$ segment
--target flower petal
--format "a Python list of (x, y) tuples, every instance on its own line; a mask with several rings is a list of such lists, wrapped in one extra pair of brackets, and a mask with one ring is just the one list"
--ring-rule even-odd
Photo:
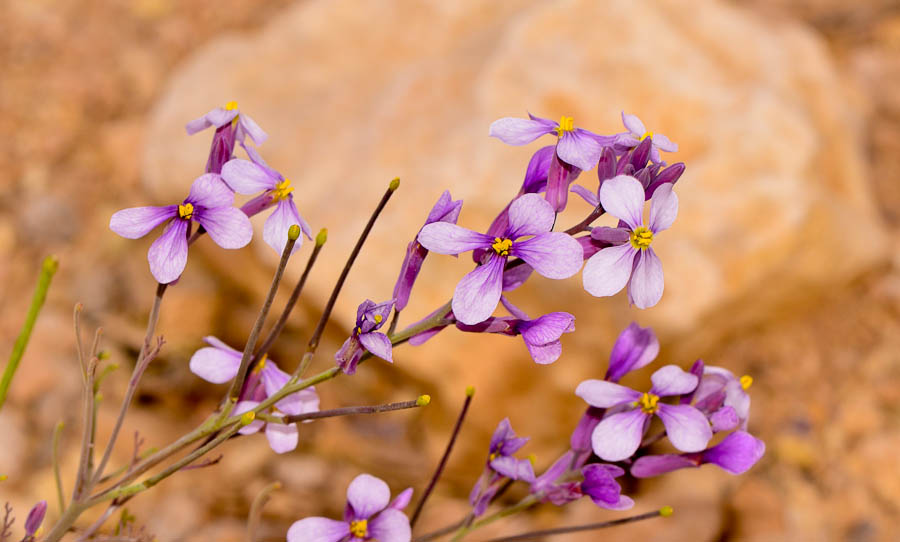
[(186, 236), (188, 225), (188, 221), (180, 219), (174, 219), (166, 228), (161, 236), (150, 245), (148, 256), (151, 272), (156, 280), (160, 283), (165, 284), (175, 281), (182, 273), (186, 265), (188, 250), (188, 245)]
[(411, 538), (411, 529), (409, 520), (403, 512), (390, 508), (380, 513), (368, 524), (369, 536), (368, 540), (390, 542), (410, 542)]
[(220, 127), (232, 121), (238, 114), (238, 110), (227, 110), (223, 108), (215, 108), (204, 115), (187, 123), (185, 128), (189, 136), (212, 126)]
[(236, 356), (232, 353), (213, 347), (205, 347), (196, 351), (191, 358), (189, 363), (189, 367), (192, 373), (209, 382), (217, 384), (221, 384), (229, 381), (236, 376), (240, 365), (241, 355)]
[(745, 472), (761, 459), (765, 452), (766, 447), (764, 442), (743, 431), (736, 431), (729, 435), (719, 444), (705, 451), (702, 459), (704, 463), (712, 463), (733, 474), (741, 474)]
[(555, 145), (548, 145), (538, 150), (531, 158), (527, 167), (520, 193), (536, 193), (542, 191), (546, 185), (551, 161), (555, 153)]
[(193, 181), (189, 194), (185, 201), (200, 206), (208, 208), (225, 207), (231, 206), (234, 201), (234, 193), (222, 179), (220, 175), (212, 173), (207, 173), (199, 177)]
[(250, 161), (242, 159), (233, 159), (224, 164), (221, 175), (223, 179), (231, 189), (238, 193), (250, 195), (274, 188), (279, 181), (278, 179), (271, 177), (269, 173), (262, 167)]
[(670, 364), (660, 368), (652, 374), (651, 379), (652, 384), (651, 393), (661, 396), (668, 396), (679, 395), (689, 393), (695, 390), (699, 382), (699, 378), (695, 375), (685, 371), (678, 366)]
[[(292, 198), (278, 200), (273, 211), (266, 220), (263, 227), (263, 238), (267, 244), (275, 250), (277, 254), (282, 254), (288, 240), (288, 233), (292, 225), (297, 225), (302, 229), (309, 230), (309, 227), (299, 214), (294, 203)], [(298, 250), (302, 245), (302, 237), (298, 237), (292, 250), (292, 254)]]
[(239, 127), (239, 132), (236, 137), (241, 138), (244, 134), (250, 137), (251, 140), (257, 145), (261, 145), (267, 139), (267, 135), (255, 121), (248, 115), (244, 114), (240, 114), (238, 123)]
[(350, 484), (347, 491), (347, 497), (348, 503), (352, 508), (356, 518), (361, 519), (366, 519), (387, 507), (390, 501), (390, 488), (383, 480), (368, 474), (360, 474)]
[(645, 197), (644, 189), (640, 181), (631, 176), (625, 175), (619, 175), (611, 179), (606, 180), (600, 187), (599, 196), (600, 202), (607, 213), (625, 222), (633, 231), (642, 225), (642, 216)]
[(650, 229), (654, 233), (658, 233), (669, 228), (674, 221), (677, 215), (679, 204), (677, 196), (674, 192), (672, 183), (666, 183), (657, 187), (651, 200), (651, 206), (649, 224)]
[(621, 496), (621, 487), (615, 480), (615, 471), (607, 469), (605, 465), (595, 463), (583, 467), (582, 472), (584, 479), (581, 485), (582, 491), (597, 505), (604, 508), (618, 507)]
[(685, 452), (697, 452), (703, 450), (712, 437), (712, 432), (708, 420), (699, 410), (689, 405), (678, 405), (660, 404), (657, 414), (666, 428), (667, 437), (674, 447)]
[(640, 445), (643, 436), (645, 423), (648, 417), (639, 408), (614, 414), (603, 419), (594, 430), (592, 437), (592, 446), (596, 455), (606, 461), (620, 461), (631, 457)]
[(310, 517), (293, 523), (287, 533), (287, 542), (337, 542), (350, 535), (349, 524), (345, 522), (322, 517)]
[(528, 278), (534, 270), (532, 267), (526, 264), (522, 264), (505, 271), (503, 275), (502, 291), (511, 291), (516, 289), (522, 285)]
[(628, 243), (602, 249), (589, 259), (584, 266), (583, 277), (583, 285), (586, 291), (596, 297), (602, 297), (614, 295), (624, 288), (632, 274), (633, 261), (638, 251)]
[(554, 133), (555, 127), (546, 121), (525, 119), (513, 117), (508, 117), (494, 121), (491, 125), (489, 131), (489, 136), (496, 137), (505, 143), (512, 145), (524, 145), (531, 142), (544, 135)]
[(670, 140), (668, 137), (662, 134), (654, 133), (652, 137), (652, 141), (654, 146), (658, 149), (667, 152), (678, 152), (678, 145)]
[(237, 249), (246, 246), (251, 240), (253, 233), (252, 226), (246, 214), (234, 207), (221, 207), (196, 210), (195, 218), (206, 230), (212, 240), (221, 247), (227, 249)]
[(549, 203), (538, 194), (526, 194), (514, 199), (509, 208), (509, 225), (505, 236), (514, 240), (521, 236), (534, 235), (549, 232), (555, 220), (555, 214)]
[(623, 124), (626, 129), (638, 138), (642, 136), (646, 131), (645, 125), (642, 122), (636, 115), (626, 114), (622, 110), (621, 115)]
[(360, 342), (367, 350), (376, 356), (389, 362), (393, 363), (392, 354), (392, 345), (391, 340), (384, 334), (379, 332), (361, 333), (358, 338)]
[(592, 168), (598, 163), (602, 150), (602, 145), (586, 131), (582, 129), (576, 129), (573, 131), (568, 131), (563, 134), (557, 145), (557, 154), (561, 160), (582, 170), (586, 171)]
[(664, 288), (664, 282), (661, 262), (651, 247), (645, 250), (641, 250), (637, 262), (631, 275), (628, 291), (629, 297), (636, 307), (643, 309), (657, 305), (662, 296)]
[(636, 401), (641, 397), (641, 393), (624, 386), (603, 380), (589, 379), (580, 383), (576, 389), (575, 394), (583, 399), (589, 404), (596, 407), (607, 408), (626, 403)]
[(709, 419), (713, 432), (716, 433), (724, 431), (729, 431), (738, 427), (740, 423), (740, 419), (734, 408), (730, 406), (724, 406), (711, 415)]
[(531, 461), (527, 459), (518, 459), (512, 456), (506, 455), (502, 455), (491, 460), (489, 464), (494, 471), (504, 476), (513, 480), (520, 480), (528, 482), (534, 481), (535, 477)]
[(411, 487), (403, 491), (394, 498), (391, 502), (388, 507), (389, 508), (397, 510), (402, 510), (406, 508), (410, 502), (413, 494), (413, 488)]
[(142, 237), (170, 218), (177, 216), (177, 204), (167, 206), (152, 206), (129, 208), (118, 211), (111, 216), (109, 226), (112, 231), (125, 238), (132, 239), (137, 239)]
[(267, 439), (270, 447), (276, 453), (281, 454), (293, 451), (298, 446), (299, 437), (296, 423), (286, 424), (282, 424), (270, 422), (266, 424), (265, 433)]
[(580, 185), (575, 185), (570, 188), (571, 192), (575, 193), (584, 199), (590, 206), (597, 207), (599, 204), (599, 200), (596, 193)]
[(459, 226), (455, 224), (444, 222), (437, 222), (424, 226), (417, 237), (418, 242), (428, 250), (442, 254), (457, 254), (471, 250), (490, 247), (494, 240), (488, 236)]
[(545, 344), (536, 344), (525, 342), (527, 348), (534, 362), (540, 364), (545, 365), (550, 364), (558, 360), (562, 352), (562, 346), (560, 341), (556, 340)]
[(662, 455), (651, 455), (638, 458), (630, 468), (630, 474), (638, 478), (645, 478), (659, 475), (683, 468), (698, 467), (697, 461), (683, 455), (673, 454), (664, 454)]
[(575, 331), (574, 322), (575, 317), (571, 314), (564, 312), (554, 312), (543, 315), (536, 319), (527, 321), (522, 323), (518, 326), (518, 330), (522, 335), (524, 340), (528, 343), (538, 345), (548, 344), (559, 339), (563, 333), (571, 332)]
[[(256, 401), (240, 401), (235, 405), (233, 413), (235, 415), (239, 415), (254, 409), (260, 404)], [(263, 427), (264, 423), (262, 420), (254, 420), (249, 424), (241, 428), (238, 433), (245, 435), (253, 434), (259, 431)]]
[(506, 259), (507, 258), (493, 255), (488, 262), (470, 272), (457, 284), (452, 301), (452, 310), (458, 321), (468, 325), (472, 325), (482, 322), (492, 314), (498, 304), (502, 291), (502, 277)]
[(619, 335), (613, 347), (610, 357), (609, 368), (606, 375), (606, 379), (613, 382), (618, 382), (628, 372), (642, 368), (654, 360), (659, 353), (659, 341), (651, 328), (642, 328), (633, 322)]
[(515, 242), (511, 248), (510, 253), (523, 259), (538, 273), (548, 278), (557, 279), (567, 278), (575, 274), (581, 269), (583, 262), (583, 250), (581, 244), (568, 234), (561, 232), (546, 232), (521, 242)]

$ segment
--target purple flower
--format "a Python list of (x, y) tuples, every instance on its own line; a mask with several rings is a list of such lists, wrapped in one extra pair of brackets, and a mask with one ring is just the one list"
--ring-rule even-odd
[(626, 227), (612, 228), (596, 228), (591, 232), (594, 239), (613, 243), (611, 247), (602, 249), (586, 262), (583, 274), (584, 288), (592, 295), (599, 297), (614, 295), (627, 285), (630, 302), (640, 308), (647, 308), (656, 304), (662, 296), (664, 286), (662, 264), (650, 245), (657, 234), (671, 226), (678, 212), (678, 200), (670, 184), (664, 184), (657, 189), (651, 202), (649, 226), (643, 225), (644, 188), (636, 178), (625, 176), (618, 176), (604, 182), (600, 189), (600, 203), (607, 212), (618, 219)]
[(743, 431), (735, 431), (727, 436), (722, 442), (699, 453), (654, 455), (641, 457), (635, 461), (630, 470), (632, 475), (639, 478), (643, 478), (655, 476), (683, 468), (698, 467), (704, 464), (711, 463), (735, 475), (744, 473), (760, 460), (765, 452), (766, 447), (764, 442)]
[[(550, 232), (556, 216), (548, 203), (536, 194), (527, 194), (518, 198), (511, 204), (509, 212), (509, 224), (502, 235), (494, 237), (472, 231), (450, 223), (440, 222), (426, 225), (419, 234), (418, 240), (426, 249), (443, 254), (457, 254), (471, 250), (491, 248), (487, 261), (465, 276), (457, 285), (452, 302), (453, 311), (459, 321), (471, 325), (481, 322), (488, 318), (496, 307), (501, 295), (505, 265), (509, 256), (518, 256), (544, 277), (559, 279), (566, 278), (576, 273), (582, 265), (583, 252), (580, 244), (567, 234), (559, 232)], [(524, 236), (534, 236), (525, 240), (518, 240)]]
[[(692, 395), (694, 406), (709, 417), (717, 430), (727, 430), (738, 426), (745, 430), (749, 419), (750, 397), (747, 391), (752, 384), (753, 380), (751, 376), (745, 375), (739, 378), (726, 369), (713, 366), (703, 366), (699, 385)], [(735, 421), (734, 425), (730, 427), (731, 419)]]
[(696, 452), (704, 449), (712, 436), (709, 423), (703, 413), (689, 405), (671, 405), (660, 402), (660, 398), (688, 393), (697, 387), (699, 378), (674, 365), (667, 365), (656, 371), (651, 377), (653, 385), (649, 392), (642, 393), (620, 385), (600, 380), (588, 380), (580, 383), (575, 393), (593, 407), (612, 409), (595, 428), (592, 434), (592, 443), (595, 454), (607, 461), (620, 461), (631, 457), (640, 445), (645, 430), (653, 415), (659, 416), (666, 429), (668, 438), (674, 447), (682, 451)]
[(650, 138), (652, 145), (650, 152), (650, 159), (655, 163), (661, 162), (659, 151), (674, 152), (678, 151), (678, 145), (669, 140), (665, 135), (652, 132), (647, 130), (642, 122), (636, 115), (625, 114), (623, 110), (621, 114), (623, 123), (628, 132), (620, 134), (616, 141), (616, 147), (631, 148), (637, 146), (640, 142), (646, 138)]
[(312, 517), (297, 521), (288, 529), (287, 542), (409, 542), (411, 538), (411, 529), (408, 518), (402, 511), (408, 504), (412, 495), (412, 488), (406, 489), (390, 503), (390, 487), (382, 480), (368, 474), (361, 474), (352, 481), (347, 490), (347, 502), (343, 522), (322, 517)]
[(560, 506), (587, 496), (598, 506), (612, 510), (624, 510), (633, 507), (634, 502), (631, 498), (621, 495), (621, 487), (614, 479), (624, 474), (624, 470), (617, 466), (597, 463), (583, 466), (577, 461), (575, 452), (570, 450), (562, 456), (544, 473), (531, 484), (531, 493), (538, 496), (544, 502), (548, 502)]
[(618, 336), (610, 355), (609, 367), (604, 380), (616, 383), (627, 373), (641, 368), (652, 362), (659, 353), (659, 341), (650, 327), (643, 328), (633, 322)]
[[(289, 179), (285, 179), (280, 173), (268, 166), (259, 154), (253, 148), (242, 145), (251, 160), (237, 159), (230, 160), (222, 167), (222, 177), (232, 190), (241, 194), (255, 194), (264, 192), (241, 208), (249, 217), (273, 205), (275, 209), (267, 219), (263, 228), (263, 238), (278, 254), (282, 252), (288, 239), (288, 231), (292, 225), (298, 225), (307, 237), (311, 238), (310, 226), (299, 213), (293, 199), (293, 188)], [(302, 237), (293, 246), (293, 252), (302, 246)]]
[(558, 138), (556, 149), (557, 154), (561, 160), (582, 170), (589, 170), (597, 163), (603, 146), (613, 144), (616, 136), (601, 136), (574, 126), (572, 117), (562, 117), (560, 122), (533, 116), (529, 112), (529, 119), (510, 117), (500, 119), (493, 122), (490, 127), (489, 135), (498, 138), (505, 143), (512, 145), (525, 145), (544, 135), (555, 134)]
[(351, 375), (355, 373), (358, 364), (363, 354), (367, 351), (380, 358), (392, 363), (392, 342), (385, 334), (377, 332), (385, 323), (394, 305), (394, 299), (378, 304), (368, 299), (358, 306), (356, 324), (353, 332), (335, 355), (339, 366), (345, 374)]
[[(411, 290), (420, 271), (428, 250), (419, 243), (415, 238), (409, 245), (394, 289), (393, 296), (396, 300), (396, 310), (401, 311), (406, 307)], [(456, 224), (462, 205), (462, 200), (453, 201), (449, 191), (444, 191), (426, 218), (425, 225), (437, 222), (444, 222)]]
[[(218, 384), (228, 382), (236, 376), (240, 366), (242, 354), (215, 337), (209, 336), (203, 339), (209, 346), (196, 351), (190, 361), (189, 367), (192, 372), (207, 381)], [(290, 379), (290, 375), (280, 369), (275, 362), (264, 356), (255, 366), (248, 378), (241, 396), (241, 400), (235, 407), (234, 414), (240, 414), (253, 409), (263, 400), (281, 390)], [(252, 434), (258, 432), (265, 424), (265, 433), (270, 446), (275, 453), (284, 453), (295, 449), (298, 443), (298, 430), (296, 424), (286, 424), (266, 423), (257, 419), (238, 431), (242, 434)], [(282, 413), (293, 415), (319, 411), (319, 399), (313, 386), (286, 396), (274, 404), (273, 412)]]
[(215, 127), (217, 130), (226, 126), (231, 125), (235, 131), (234, 138), (239, 142), (243, 142), (245, 137), (249, 137), (255, 144), (260, 145), (267, 139), (267, 135), (252, 118), (245, 114), (240, 113), (236, 102), (231, 101), (226, 104), (225, 108), (215, 108), (204, 115), (187, 123), (185, 127), (189, 136), (210, 127)]
[(247, 216), (233, 206), (234, 194), (217, 174), (203, 174), (193, 182), (188, 196), (180, 205), (138, 207), (121, 210), (113, 214), (110, 220), (110, 229), (121, 236), (130, 239), (141, 238), (163, 223), (167, 223), (163, 233), (150, 247), (148, 257), (151, 272), (157, 281), (162, 284), (173, 282), (182, 274), (187, 262), (188, 242), (192, 222), (196, 220), (219, 246), (228, 249), (238, 249), (248, 244), (252, 236), (252, 227)]
[(475, 516), (482, 515), (499, 489), (504, 478), (515, 480), (520, 480), (531, 483), (535, 478), (531, 462), (527, 459), (518, 459), (512, 456), (528, 442), (528, 438), (517, 437), (511, 427), (510, 420), (506, 418), (500, 422), (491, 439), (488, 458), (484, 471), (470, 493), (469, 499)]
[(44, 519), (47, 508), (47, 500), (42, 500), (33, 506), (26, 518), (24, 526), (25, 532), (25, 537), (22, 542), (29, 542), (33, 540)]

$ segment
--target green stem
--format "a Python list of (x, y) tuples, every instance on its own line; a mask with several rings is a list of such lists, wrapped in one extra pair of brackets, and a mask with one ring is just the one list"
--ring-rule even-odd
[(465, 526), (459, 529), (451, 542), (456, 542), (462, 540), (468, 534), (473, 531), (490, 524), (498, 520), (518, 513), (525, 510), (538, 503), (539, 499), (537, 495), (529, 495), (512, 507), (506, 508), (475, 522), (469, 526)]
[(59, 421), (54, 430), (52, 441), (52, 462), (53, 470), (57, 493), (58, 502), (61, 515), (65, 510), (65, 502), (64, 493), (60, 470), (59, 449), (59, 443), (62, 431), (64, 427), (64, 421)]

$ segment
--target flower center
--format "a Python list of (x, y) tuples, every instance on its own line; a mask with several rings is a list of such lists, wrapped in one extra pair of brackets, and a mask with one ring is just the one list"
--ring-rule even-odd
[(236, 101), (228, 101), (225, 106), (225, 110), (228, 111), (236, 110), (238, 107), (238, 105)]
[(753, 383), (753, 378), (749, 375), (743, 375), (739, 380), (741, 387), (745, 391), (750, 388)]
[(574, 132), (574, 121), (573, 117), (562, 116), (559, 122), (559, 126), (557, 129), (558, 136), (562, 136), (565, 132)]
[(360, 538), (366, 538), (368, 535), (367, 520), (365, 519), (360, 520), (352, 521), (350, 525), (350, 531), (353, 536)]
[(646, 391), (635, 403), (635, 406), (639, 406), (644, 413), (649, 414), (654, 414), (659, 408), (658, 404), (660, 397)]
[(273, 192), (274, 196), (276, 200), (282, 200), (287, 198), (295, 188), (291, 186), (291, 179), (285, 179), (276, 185)]
[(647, 131), (642, 135), (640, 136), (640, 140), (643, 141), (644, 139), (649, 137), (652, 141), (653, 134), (654, 135), (652, 131)]
[(502, 256), (508, 256), (510, 249), (513, 244), (513, 241), (509, 239), (502, 239), (499, 237), (495, 237), (494, 243), (491, 246), (497, 255)]
[(192, 203), (187, 203), (178, 205), (178, 214), (180, 218), (187, 220), (191, 219), (194, 211), (194, 207)]
[(641, 226), (631, 232), (630, 239), (630, 243), (634, 248), (643, 250), (649, 247), (654, 237), (653, 233), (647, 226)]

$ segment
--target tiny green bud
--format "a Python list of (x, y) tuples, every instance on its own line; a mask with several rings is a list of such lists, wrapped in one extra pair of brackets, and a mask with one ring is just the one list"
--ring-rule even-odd
[(46, 257), (43, 262), (42, 266), (44, 271), (53, 274), (58, 270), (59, 260), (57, 256), (53, 255)]
[(298, 224), (294, 224), (289, 227), (288, 236), (289, 240), (295, 241), (299, 238), (301, 230)]
[(465, 391), (467, 397), (473, 397), (475, 392), (475, 390), (474, 386), (467, 386), (466, 390)]
[(416, 405), (421, 407), (422, 406), (426, 406), (431, 403), (431, 399), (430, 395), (425, 394), (420, 396), (419, 396), (416, 401)]
[(3, 475), (0, 475), (0, 482), (6, 481), (8, 478), (9, 477), (5, 474), (1, 474)]
[(316, 237), (315, 242), (318, 247), (324, 245), (327, 240), (328, 232), (327, 228), (322, 228)]
[(110, 357), (110, 353), (106, 350), (100, 350), (97, 354), (97, 359), (102, 361), (107, 359)]
[(663, 517), (668, 517), (672, 515), (674, 511), (672, 507), (667, 505), (662, 507), (659, 511), (660, 516)]
[(248, 425), (254, 421), (256, 416), (255, 412), (252, 411), (248, 411), (241, 416), (240, 423), (244, 426)]
[(396, 191), (399, 186), (400, 182), (400, 178), (398, 177), (396, 178), (395, 178), (391, 181), (389, 186), (389, 190), (394, 191)]

